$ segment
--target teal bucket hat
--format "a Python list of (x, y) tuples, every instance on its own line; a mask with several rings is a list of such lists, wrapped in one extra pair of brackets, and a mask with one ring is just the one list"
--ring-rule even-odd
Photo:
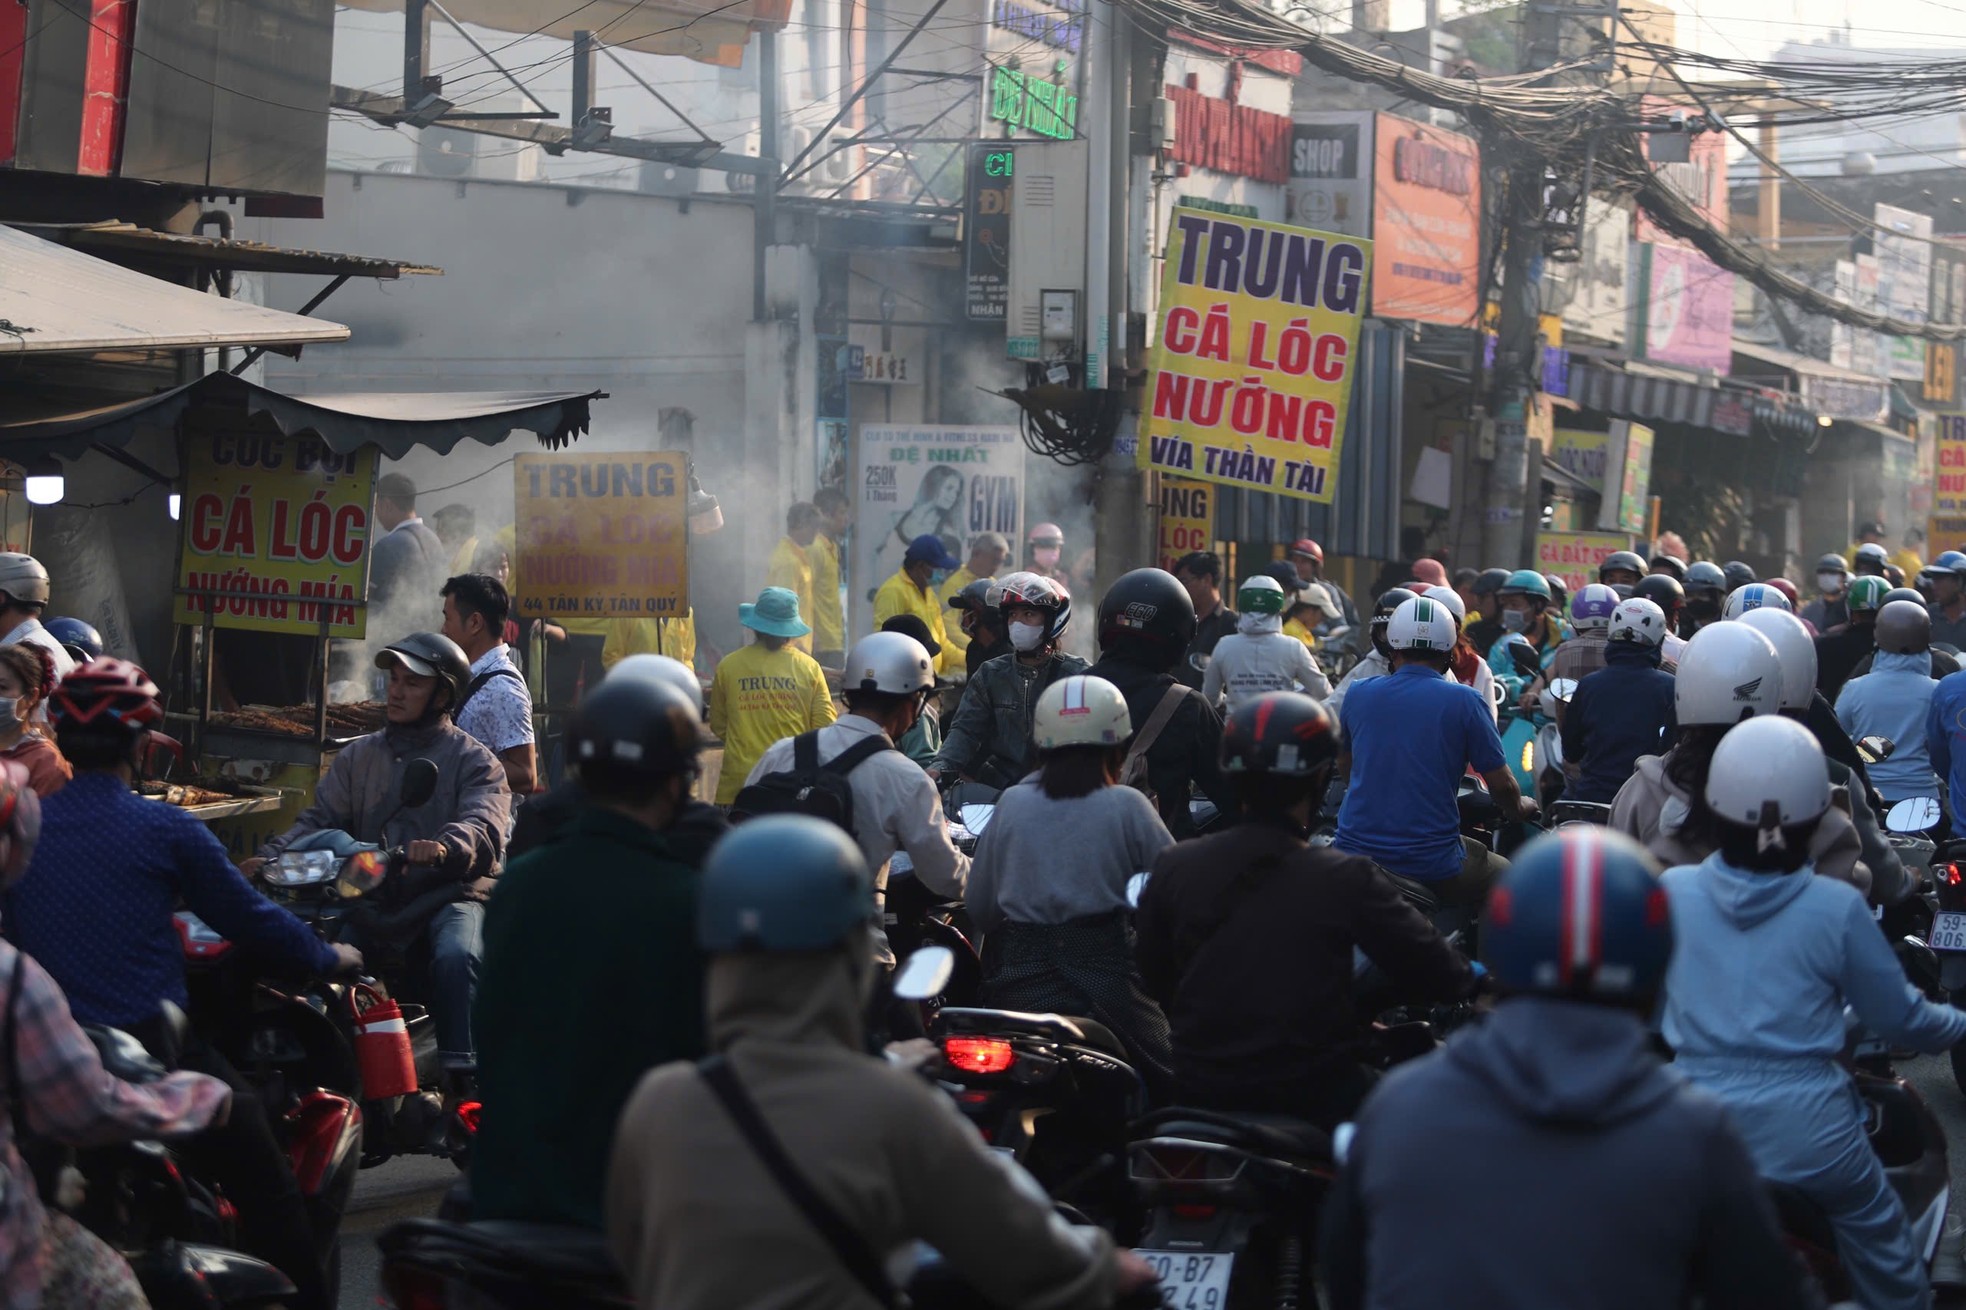
[(785, 638), (798, 638), (808, 636), (812, 630), (800, 617), (797, 593), (789, 589), (780, 587), (766, 587), (760, 592), (756, 603), (741, 603), (739, 609), (740, 624), (763, 634)]

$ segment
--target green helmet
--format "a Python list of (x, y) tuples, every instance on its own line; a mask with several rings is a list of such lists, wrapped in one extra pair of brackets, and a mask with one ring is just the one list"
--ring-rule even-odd
[(1516, 594), (1531, 596), (1547, 602), (1552, 598), (1552, 591), (1546, 578), (1533, 570), (1519, 569), (1510, 574), (1496, 593), (1501, 596)]
[(1860, 576), (1852, 579), (1848, 585), (1847, 596), (1847, 606), (1850, 612), (1873, 612), (1879, 609), (1890, 587), (1888, 580), (1877, 576)]
[(1237, 607), (1240, 612), (1282, 615), (1286, 606), (1286, 595), (1278, 581), (1266, 575), (1259, 574), (1246, 579), (1240, 586), (1237, 593)]

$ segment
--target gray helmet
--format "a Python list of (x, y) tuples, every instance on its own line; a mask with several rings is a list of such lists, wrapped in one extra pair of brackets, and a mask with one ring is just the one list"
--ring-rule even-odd
[(856, 934), (864, 934), (876, 915), (873, 882), (858, 844), (839, 826), (810, 816), (783, 814), (753, 818), (732, 829), (710, 852), (698, 891), (697, 933), (700, 946), (711, 952), (812, 952), (837, 947)]
[(1924, 608), (1927, 604), (1924, 596), (1911, 587), (1897, 587), (1886, 590), (1879, 604), (1879, 608), (1895, 601), (1905, 601)]
[(417, 632), (383, 648), (374, 659), (375, 667), (386, 670), (398, 664), (417, 676), (436, 677), (449, 688), (449, 698), (442, 712), (454, 711), (471, 679), (470, 661), (456, 643), (439, 633)]
[(1648, 566), (1642, 557), (1632, 551), (1618, 551), (1610, 554), (1599, 564), (1597, 580), (1603, 583), (1606, 572), (1622, 570), (1627, 571), (1640, 578), (1646, 574)]
[(1866, 543), (1857, 548), (1853, 561), (1853, 567), (1859, 573), (1881, 575), (1888, 561), (1888, 554), (1881, 544), (1873, 543)]
[(1875, 624), (1875, 640), (1879, 651), (1902, 654), (1921, 653), (1929, 649), (1931, 628), (1930, 615), (1924, 605), (1902, 600), (1888, 602), (1879, 610)]
[(1827, 553), (1820, 557), (1814, 569), (1817, 573), (1834, 572), (1848, 575), (1849, 570), (1848, 563), (1842, 555), (1835, 553)]
[(50, 582), (48, 572), (38, 560), (27, 554), (16, 552), (0, 552), (0, 591), (22, 605), (46, 605), (50, 597)]

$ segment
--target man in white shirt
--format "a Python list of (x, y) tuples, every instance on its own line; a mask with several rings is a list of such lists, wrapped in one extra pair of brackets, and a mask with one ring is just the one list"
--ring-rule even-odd
[(50, 579), (45, 567), (32, 556), (15, 552), (0, 552), (0, 634), (0, 645), (24, 643), (36, 646), (50, 654), (58, 681), (77, 668), (75, 660), (55, 637), (43, 627), (39, 618), (50, 598)]
[[(1221, 638), (1215, 647), (1204, 675), (1202, 694), (1212, 705), (1226, 694), (1228, 712), (1232, 713), (1242, 704), (1268, 692), (1298, 690), (1320, 701), (1331, 695), (1331, 685), (1303, 642), (1282, 632), (1282, 615), (1288, 599), (1278, 581), (1263, 574), (1245, 579), (1237, 593), (1239, 618), (1235, 632)], [(1314, 582), (1309, 588), (1322, 590)]]
[(457, 726), (493, 752), (503, 764), (509, 789), (517, 797), (536, 790), (536, 759), (533, 708), (529, 689), (502, 638), (510, 607), (509, 596), (502, 584), (487, 574), (464, 574), (449, 578), (442, 587), (443, 609), (442, 634), (457, 643), (470, 661), (470, 678), (453, 713)]

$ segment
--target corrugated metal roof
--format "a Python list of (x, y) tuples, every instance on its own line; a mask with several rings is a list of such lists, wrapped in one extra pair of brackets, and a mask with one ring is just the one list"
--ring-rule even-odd
[(442, 268), (382, 257), (283, 248), (252, 241), (164, 232), (119, 222), (80, 224), (16, 224), (20, 229), (68, 247), (86, 251), (127, 253), (167, 261), (252, 272), (339, 275), (393, 280), (406, 275), (442, 275)]
[(287, 345), (346, 340), (351, 331), (344, 325), (208, 295), (153, 278), (5, 226), (0, 226), (0, 359), (10, 354), (83, 353), (114, 350)]

